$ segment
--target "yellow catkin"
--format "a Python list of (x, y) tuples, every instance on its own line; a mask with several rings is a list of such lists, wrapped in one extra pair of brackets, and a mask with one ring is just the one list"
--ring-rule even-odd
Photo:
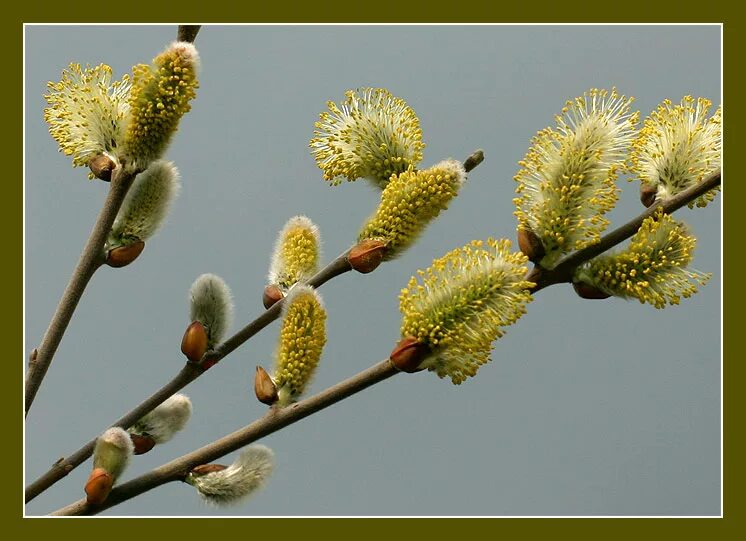
[(315, 125), (314, 135), (309, 144), (318, 165), (323, 171), (324, 179), (336, 186), (344, 180), (353, 181), (359, 178), (366, 178), (382, 189), (392, 175), (400, 173), (418, 165), (421, 160), (424, 147), (419, 121), (414, 111), (400, 98), (393, 96), (388, 90), (381, 88), (362, 88), (346, 91), (346, 98), (339, 106), (330, 100), (327, 104), (329, 111), (321, 113)]
[(326, 313), (318, 293), (307, 285), (297, 285), (291, 289), (283, 307), (283, 319), (280, 333), (279, 344), (276, 354), (275, 371), (273, 379), (278, 389), (279, 405), (287, 405), (301, 395), (310, 381), (320, 360), (323, 348), (326, 342)]
[(269, 284), (277, 285), (285, 292), (297, 282), (306, 280), (313, 276), (318, 270), (320, 255), (320, 234), (318, 228), (311, 220), (304, 216), (297, 216), (290, 219), (279, 233), (274, 249), (268, 277)]
[(625, 298), (636, 298), (642, 303), (648, 303), (657, 308), (663, 308), (667, 305), (679, 304), (681, 297), (687, 298), (697, 292), (697, 285), (704, 285), (711, 275), (687, 269), (693, 258), (693, 252), (696, 245), (696, 238), (689, 234), (685, 226), (660, 210), (655, 215), (644, 220), (638, 232), (633, 236), (627, 249), (608, 255), (598, 256), (576, 271), (576, 280), (590, 284), (610, 295)]
[(441, 378), (449, 376), (454, 384), (460, 384), (468, 377), (475, 375), (480, 366), (488, 361), (493, 341), (503, 335), (503, 328), (517, 321), (525, 312), (525, 306), (531, 299), (529, 289), (533, 284), (525, 280), (527, 258), (519, 252), (510, 253), (511, 243), (507, 240), (489, 239), (485, 242), (474, 241), (433, 261), (432, 266), (411, 279), (400, 295), (400, 310), (403, 316), (401, 330), (402, 337), (411, 337), (428, 346), (431, 353), (420, 366), (435, 372)]
[(416, 171), (411, 169), (393, 177), (382, 193), (381, 201), (376, 211), (364, 225), (358, 237), (359, 242), (370, 239), (382, 240), (386, 245), (385, 260), (389, 260), (397, 256), (414, 242), (429, 223), (448, 207), (451, 200), (455, 197), (467, 177), (462, 164), (455, 160), (446, 160), (428, 169)]
[(196, 50), (191, 43), (176, 42), (155, 58), (152, 65), (139, 64), (133, 68), (133, 79), (129, 102), (131, 110), (124, 141), (127, 159), (135, 167), (142, 168), (163, 154), (177, 128), (181, 117), (191, 109), (190, 101), (195, 97), (198, 86), (197, 73), (199, 58)]
[[(643, 127), (634, 142), (630, 156), (631, 170), (642, 183), (655, 189), (656, 199), (665, 200), (698, 183), (721, 166), (722, 132), (722, 110), (719, 106), (711, 117), (706, 117), (713, 102), (701, 96), (695, 100), (692, 96), (685, 96), (677, 105), (666, 99), (645, 119)], [(709, 191), (689, 204), (690, 208), (694, 206), (704, 207), (716, 197), (719, 187)]]
[(532, 231), (542, 240), (546, 253), (540, 264), (551, 269), (564, 254), (598, 242), (609, 221), (602, 216), (616, 205), (618, 191), (615, 182), (619, 172), (624, 169), (628, 152), (634, 136), (639, 113), (630, 111), (633, 99), (618, 94), (616, 90), (591, 89), (583, 95), (567, 102), (560, 115), (556, 116), (556, 127), (538, 131), (525, 157), (519, 164), (521, 168), (516, 175), (518, 197), (514, 199), (519, 228)]
[(103, 64), (93, 67), (73, 63), (63, 71), (61, 80), (57, 83), (49, 82), (47, 86), (49, 92), (44, 96), (49, 105), (44, 111), (44, 119), (49, 125), (49, 132), (58, 143), (60, 152), (72, 157), (73, 166), (87, 166), (91, 159), (103, 153), (116, 154), (124, 138), (124, 123), (129, 111), (130, 78), (126, 74), (121, 80), (112, 82), (112, 68)]

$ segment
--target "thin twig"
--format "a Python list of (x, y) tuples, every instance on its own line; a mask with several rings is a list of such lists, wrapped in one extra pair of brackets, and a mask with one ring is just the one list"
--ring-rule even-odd
[[(198, 377), (204, 372), (201, 368), (193, 364), (187, 364), (172, 380), (136, 407), (115, 422), (112, 426), (118, 426), (126, 429), (131, 426), (144, 415)], [(25, 500), (27, 503), (53, 484), (67, 475), (76, 467), (86, 460), (93, 452), (96, 440), (95, 438), (68, 457), (58, 459), (47, 472), (27, 487), (25, 491)]]
[[(182, 480), (190, 470), (199, 465), (207, 463), (257, 440), (347, 397), (396, 373), (396, 368), (387, 360), (380, 363), (320, 393), (284, 409), (278, 410), (272, 409), (260, 419), (241, 429), (193, 452), (178, 458), (154, 470), (115, 488), (102, 506), (89, 506), (84, 499), (56, 511), (52, 515), (73, 515), (94, 514), (171, 481)], [(563, 259), (555, 270), (561, 265), (578, 265), (632, 236), (639, 228), (643, 220), (652, 214), (658, 206), (662, 206), (665, 212), (671, 213), (718, 185), (721, 173), (717, 172), (698, 185), (683, 192), (662, 204), (653, 206), (634, 219), (603, 237), (599, 244), (603, 246), (602, 251), (596, 252), (586, 249), (578, 251)], [(562, 282), (558, 279), (536, 287), (534, 294), (549, 285)]]
[[(273, 321), (279, 317), (284, 299), (279, 301), (250, 323), (210, 351), (205, 353), (203, 360), (217, 361), (223, 358), (243, 344)], [(67, 458), (62, 458), (40, 477), (26, 488), (25, 495), (26, 504), (68, 474), (88, 458), (92, 453), (95, 439), (76, 451)], [(347, 257), (348, 251), (345, 251), (306, 282), (315, 288), (319, 287), (333, 278), (351, 270)], [(146, 414), (168, 398), (159, 391), (154, 395), (150, 397), (132, 411), (137, 412), (140, 416), (126, 415), (113, 426), (120, 426), (126, 429), (137, 421), (141, 416)], [(484, 160), (484, 154), (482, 150), (477, 150), (468, 157), (464, 162), (465, 169), (472, 170)], [(202, 374), (198, 372), (193, 379), (174, 389), (173, 394)], [(173, 380), (164, 386), (161, 390), (176, 387)], [(155, 396), (160, 396), (160, 401), (153, 400)], [(179, 378), (178, 374), (175, 379)]]
[(25, 386), (25, 414), (27, 415), (75, 310), (83, 294), (88, 283), (97, 269), (105, 262), (104, 245), (108, 234), (130, 186), (136, 174), (123, 174), (120, 167), (112, 176), (108, 194), (91, 232), (75, 269), (39, 346), (33, 363), (29, 364)]
[(193, 43), (202, 25), (179, 25), (177, 33), (177, 40), (180, 41)]
[(398, 373), (392, 363), (386, 359), (352, 377), (337, 384), (315, 395), (284, 408), (271, 408), (264, 416), (245, 427), (209, 444), (130, 481), (114, 488), (104, 503), (97, 506), (89, 506), (84, 499), (51, 513), (58, 516), (71, 515), (89, 515), (97, 513), (168, 482), (182, 480), (195, 466), (208, 463), (302, 419), (361, 391)]
[(577, 267), (633, 236), (639, 229), (643, 221), (656, 213), (660, 207), (665, 213), (670, 214), (693, 201), (705, 193), (715, 188), (721, 184), (721, 171), (717, 170), (711, 174), (699, 183), (662, 202), (658, 201), (640, 215), (602, 237), (599, 242), (565, 256), (553, 269), (549, 270), (537, 267), (531, 272), (532, 278), (537, 284), (532, 293), (554, 284), (570, 282)]
[[(205, 371), (198, 364), (188, 363), (172, 380), (112, 425), (128, 428), (171, 396), (202, 375)], [(25, 502), (27, 503), (67, 475), (92, 455), (95, 442), (95, 438), (71, 454), (55, 462), (50, 469), (27, 487), (25, 491)], [(212, 350), (207, 352), (202, 359), (216, 361), (222, 359), (279, 317), (284, 299), (275, 304), (254, 320)], [(319, 287), (331, 279), (351, 270), (345, 252), (322, 269), (307, 282), (314, 287)]]

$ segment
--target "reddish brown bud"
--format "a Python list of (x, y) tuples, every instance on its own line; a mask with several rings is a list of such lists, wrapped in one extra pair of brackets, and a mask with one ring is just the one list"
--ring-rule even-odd
[(106, 263), (111, 267), (118, 268), (126, 266), (135, 260), (143, 250), (145, 245), (144, 241), (140, 240), (126, 246), (121, 246), (108, 251)]
[(219, 362), (218, 358), (211, 357), (213, 358), (208, 358), (203, 362), (201, 364), (202, 369), (206, 371), (207, 370), (215, 365)]
[(269, 374), (260, 366), (256, 367), (254, 386), (255, 394), (259, 401), (267, 405), (272, 405), (277, 401), (278, 397), (277, 388)]
[(271, 284), (264, 287), (263, 298), (263, 304), (266, 309), (269, 309), (273, 305), (284, 297), (282, 290), (276, 285)]
[(641, 183), (640, 188), (640, 200), (646, 208), (651, 206), (655, 202), (657, 193), (657, 188), (654, 186), (649, 184)]
[(415, 337), (408, 337), (401, 340), (394, 349), (390, 355), (391, 362), (401, 371), (412, 373), (421, 370), (419, 367), (430, 352), (428, 346), (420, 342)]
[(116, 166), (112, 159), (105, 155), (98, 155), (90, 160), (89, 167), (94, 176), (99, 179), (110, 182), (112, 173)]
[(519, 229), (518, 231), (517, 238), (519, 247), (522, 253), (528, 257), (530, 261), (537, 263), (545, 256), (545, 249), (541, 240), (533, 231), (526, 229)]
[(91, 473), (85, 486), (85, 491), (87, 496), (86, 500), (88, 504), (98, 505), (104, 502), (107, 498), (113, 487), (113, 478), (109, 472), (102, 468), (95, 468)]
[(573, 282), (573, 287), (575, 291), (581, 298), (588, 299), (605, 299), (611, 296), (596, 287), (586, 283), (582, 282)]
[(224, 470), (228, 467), (220, 464), (203, 464), (205, 465), (200, 465), (192, 469), (190, 473), (196, 476), (201, 476), (210, 473)]
[(347, 257), (348, 262), (353, 269), (361, 273), (369, 273), (376, 269), (380, 264), (385, 254), (386, 246), (383, 241), (375, 239), (369, 239), (361, 242), (351, 249)]
[(146, 435), (142, 435), (134, 434), (130, 433), (130, 437), (134, 445), (134, 454), (139, 455), (144, 454), (151, 450), (156, 444), (155, 440), (151, 437)]
[(196, 363), (200, 361), (202, 357), (207, 350), (208, 340), (207, 333), (202, 323), (198, 321), (193, 321), (187, 328), (184, 334), (181, 345), (181, 350), (189, 360)]

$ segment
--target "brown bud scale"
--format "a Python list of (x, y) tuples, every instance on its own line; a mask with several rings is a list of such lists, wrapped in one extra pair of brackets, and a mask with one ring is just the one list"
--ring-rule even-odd
[(214, 472), (225, 470), (227, 466), (219, 464), (206, 464), (200, 465), (192, 469), (190, 473), (194, 475), (199, 476)]
[(419, 366), (425, 359), (430, 352), (429, 346), (420, 342), (415, 337), (408, 337), (401, 340), (394, 349), (390, 356), (391, 362), (401, 371), (412, 373), (420, 370)]
[(98, 155), (90, 160), (89, 167), (94, 176), (99, 179), (100, 179), (110, 183), (113, 170), (117, 167), (112, 159), (105, 155)]
[(545, 249), (541, 240), (533, 231), (526, 229), (519, 229), (518, 231), (517, 238), (519, 247), (522, 253), (528, 257), (530, 261), (537, 263), (545, 256)]
[(91, 473), (85, 486), (86, 498), (87, 503), (93, 505), (99, 505), (105, 501), (112, 489), (114, 480), (110, 473), (102, 468), (95, 468)]
[(118, 268), (123, 267), (133, 262), (142, 252), (145, 245), (144, 241), (140, 240), (126, 246), (121, 246), (108, 251), (106, 263), (111, 267)]
[(134, 454), (139, 455), (144, 454), (151, 450), (156, 444), (155, 440), (151, 437), (147, 435), (130, 434), (130, 437), (133, 443), (134, 447)]
[(282, 291), (277, 285), (271, 284), (265, 287), (263, 293), (263, 304), (265, 309), (269, 309), (273, 305), (284, 297), (284, 295)]
[(386, 245), (383, 241), (375, 239), (367, 239), (354, 246), (350, 251), (347, 257), (348, 262), (353, 269), (363, 274), (372, 272), (379, 266), (383, 259), (386, 249)]
[(273, 405), (278, 399), (278, 392), (275, 384), (270, 376), (263, 367), (257, 366), (256, 368), (254, 385), (255, 395), (259, 401), (267, 405)]
[(640, 187), (640, 200), (645, 207), (648, 208), (655, 203), (657, 192), (657, 190), (655, 186), (648, 184), (642, 183)]
[(611, 296), (596, 287), (586, 283), (582, 282), (573, 282), (573, 287), (575, 291), (581, 298), (588, 299), (606, 299)]
[(203, 324), (198, 321), (193, 321), (187, 328), (183, 336), (181, 346), (181, 351), (190, 361), (195, 363), (199, 362), (204, 354), (207, 350), (208, 342), (207, 332)]

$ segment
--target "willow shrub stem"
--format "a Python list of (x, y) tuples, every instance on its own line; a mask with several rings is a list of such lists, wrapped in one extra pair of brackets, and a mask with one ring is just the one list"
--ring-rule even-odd
[(179, 25), (177, 33), (177, 40), (187, 42), (193, 43), (202, 25)]
[[(26, 504), (68, 474), (92, 454), (94, 439), (67, 457), (60, 458), (49, 470), (26, 488), (25, 493)], [(203, 359), (209, 358), (216, 361), (222, 359), (279, 317), (284, 300), (280, 300), (257, 318), (210, 351), (206, 353)], [(173, 389), (172, 394), (177, 392), (189, 383), (199, 377), (204, 372), (199, 368), (192, 378), (182, 383), (182, 372), (160, 390), (124, 416), (112, 426), (119, 426), (126, 429), (137, 421), (141, 417), (156, 407), (170, 396), (163, 393), (164, 389)], [(352, 270), (347, 259), (347, 255), (349, 251), (345, 251), (306, 282), (316, 289), (333, 278)], [(472, 153), (464, 162), (465, 169), (469, 172), (478, 166), (484, 159), (484, 152), (480, 149)]]
[(247, 426), (186, 455), (180, 457), (124, 484), (115, 487), (104, 503), (98, 506), (89, 506), (84, 499), (56, 511), (52, 515), (88, 515), (97, 513), (168, 482), (182, 480), (196, 466), (210, 462), (239, 449), (250, 443), (275, 432), (308, 416), (395, 375), (398, 371), (388, 359), (386, 359), (348, 379), (341, 382), (313, 396), (281, 409), (270, 408), (265, 415)]
[[(397, 369), (386, 359), (364, 371), (317, 394), (283, 409), (272, 408), (261, 418), (251, 424), (193, 452), (183, 456), (115, 488), (101, 506), (90, 506), (82, 499), (56, 511), (52, 515), (89, 515), (97, 513), (166, 483), (183, 479), (192, 468), (219, 458), (348, 397), (397, 373)], [(662, 203), (654, 205), (637, 217), (603, 237), (597, 245), (576, 252), (561, 260), (553, 272), (561, 267), (564, 274), (579, 265), (632, 236), (639, 228), (643, 220), (654, 213), (660, 205), (666, 213), (671, 213), (720, 184), (721, 176), (719, 170), (699, 184)], [(535, 287), (535, 293), (549, 285), (564, 282), (555, 276), (550, 276), (550, 280)], [(338, 275), (325, 269), (315, 276)], [(544, 277), (550, 272), (545, 270)]]
[[(120, 167), (112, 176), (108, 195), (70, 280), (66, 288), (39, 347), (34, 350), (29, 363), (25, 387), (25, 414), (27, 415), (80, 299), (94, 273), (105, 261), (103, 250), (104, 243), (124, 199), (137, 173), (125, 175)], [(180, 25), (177, 31), (177, 39), (181, 41), (194, 42), (201, 25)]]
[(108, 194), (82, 252), (81, 256), (47, 329), (41, 343), (36, 349), (36, 354), (29, 363), (25, 385), (25, 414), (27, 415), (61, 341), (87, 285), (95, 272), (105, 261), (104, 245), (115, 218), (134, 179), (135, 174), (123, 174), (121, 167), (112, 176)]
[(660, 207), (665, 213), (670, 214), (721, 184), (721, 170), (716, 170), (701, 182), (664, 201), (659, 201), (652, 205), (640, 215), (602, 237), (599, 242), (570, 254), (561, 259), (553, 269), (549, 270), (537, 267), (532, 271), (531, 275), (538, 285), (531, 292), (536, 292), (552, 284), (570, 282), (577, 267), (633, 236), (639, 229), (643, 221), (656, 213)]

